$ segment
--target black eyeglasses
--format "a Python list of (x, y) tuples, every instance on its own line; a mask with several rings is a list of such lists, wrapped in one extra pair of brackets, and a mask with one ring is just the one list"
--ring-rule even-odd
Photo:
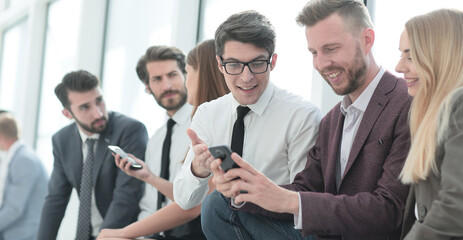
[(232, 75), (238, 75), (242, 73), (244, 69), (245, 66), (249, 66), (248, 67), (251, 73), (257, 74), (261, 74), (267, 72), (268, 68), (269, 65), (271, 61), (271, 56), (270, 59), (266, 60), (256, 60), (249, 62), (245, 62), (247, 63), (232, 61), (234, 62), (223, 62), (222, 58), (221, 57), (222, 62), (222, 66), (224, 66), (226, 73)]

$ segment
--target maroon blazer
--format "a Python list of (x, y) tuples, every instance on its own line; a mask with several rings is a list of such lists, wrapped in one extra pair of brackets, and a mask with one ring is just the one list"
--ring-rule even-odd
[[(296, 176), (293, 184), (282, 186), (288, 189), (300, 192), (303, 222), (302, 235), (316, 234), (320, 239), (399, 239), (405, 203), (409, 188), (405, 186), (397, 179), (408, 153), (410, 142), (409, 128), (407, 119), (411, 101), (404, 81), (397, 78), (388, 72), (384, 73), (369, 103), (360, 125), (349, 156), (347, 166), (338, 190), (336, 186), (336, 163), (339, 159), (344, 117), (340, 110), (340, 102), (322, 119), (319, 129), (319, 135), (315, 145), (309, 152), (305, 169)], [(264, 215), (293, 221), (293, 216), (289, 214), (279, 214), (266, 211), (250, 203), (243, 210)]]

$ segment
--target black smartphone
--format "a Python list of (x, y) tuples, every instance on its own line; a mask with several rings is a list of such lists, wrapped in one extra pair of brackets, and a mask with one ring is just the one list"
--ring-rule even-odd
[(217, 159), (218, 158), (222, 159), (221, 167), (225, 173), (226, 172), (232, 168), (239, 168), (239, 166), (235, 163), (231, 157), (232, 152), (228, 146), (224, 145), (215, 145), (217, 146), (213, 146), (209, 147), (209, 150), (212, 156)]
[(128, 158), (128, 161), (131, 162), (131, 169), (136, 170), (142, 169), (142, 165), (141, 165), (138, 163), (131, 157), (126, 153), (120, 147), (112, 145), (108, 145), (108, 148), (115, 154), (119, 154), (121, 158)]

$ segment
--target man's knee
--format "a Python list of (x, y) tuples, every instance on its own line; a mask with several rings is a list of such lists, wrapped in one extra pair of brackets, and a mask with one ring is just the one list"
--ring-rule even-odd
[(201, 211), (202, 216), (215, 215), (218, 210), (225, 207), (228, 207), (228, 205), (222, 194), (216, 191), (214, 191), (208, 195), (204, 200), (202, 204)]

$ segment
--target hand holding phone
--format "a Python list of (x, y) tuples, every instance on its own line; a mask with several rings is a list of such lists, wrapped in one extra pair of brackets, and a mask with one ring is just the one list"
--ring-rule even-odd
[(209, 150), (212, 156), (217, 159), (218, 158), (222, 159), (221, 167), (225, 173), (226, 172), (232, 168), (239, 168), (239, 166), (235, 163), (231, 157), (232, 152), (228, 146), (224, 145), (216, 145), (218, 146), (213, 146), (209, 147)]
[[(218, 146), (213, 146), (209, 147), (209, 150), (211, 154), (214, 158), (219, 158), (222, 160), (221, 167), (225, 173), (226, 172), (233, 168), (240, 168), (234, 161), (231, 157), (232, 152), (230, 148), (228, 146), (224, 145), (216, 145)], [(242, 193), (246, 193), (248, 192), (243, 190), (239, 192)], [(238, 177), (234, 179), (239, 179), (239, 177)]]
[(108, 145), (108, 148), (115, 154), (119, 154), (122, 159), (127, 158), (130, 163), (131, 161), (131, 165), (130, 168), (134, 170), (137, 170), (142, 169), (142, 165), (141, 165), (138, 163), (131, 157), (120, 148), (120, 147), (112, 145)]

